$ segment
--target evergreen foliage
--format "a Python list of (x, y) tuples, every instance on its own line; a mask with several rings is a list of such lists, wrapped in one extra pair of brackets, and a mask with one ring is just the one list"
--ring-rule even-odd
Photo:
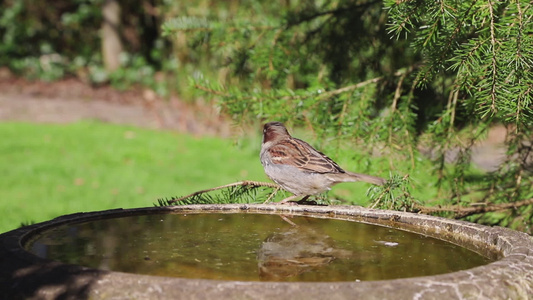
[(251, 181), (250, 182), (244, 181), (213, 188), (196, 192), (187, 196), (158, 199), (158, 203), (153, 206), (185, 205), (196, 204), (220, 204), (237, 203), (258, 204), (263, 202), (267, 199), (272, 198), (276, 195), (277, 189), (276, 190), (277, 185), (270, 183), (266, 183)]
[[(439, 176), (438, 186), (452, 190), (434, 203), (454, 206), (487, 205), (519, 201), (533, 197), (531, 170), (531, 131), (533, 127), (532, 95), (533, 79), (531, 69), (533, 62), (533, 9), (530, 1), (436, 1), (428, 0), (406, 1), (338, 0), (332, 1), (302, 0), (267, 3), (260, 1), (245, 1), (231, 18), (190, 13), (165, 23), (162, 30), (167, 36), (186, 35), (189, 47), (199, 56), (203, 53), (210, 64), (220, 70), (218, 76), (196, 73), (191, 79), (191, 84), (204, 95), (216, 98), (223, 109), (241, 123), (252, 123), (265, 120), (279, 120), (294, 126), (304, 126), (321, 140), (330, 139), (389, 157), (392, 173), (409, 173), (410, 170), (395, 170), (395, 161), (408, 160), (415, 169), (421, 150), (426, 148), (435, 162), (435, 171)], [(493, 125), (503, 125), (507, 130), (505, 160), (495, 172), (480, 174), (471, 168), (472, 147), (486, 136)], [(478, 214), (468, 218), (484, 223), (508, 225), (526, 230), (532, 221), (532, 208), (527, 206), (495, 214)], [(450, 153), (457, 153), (451, 167), (447, 159)], [(385, 194), (370, 191), (376, 201)], [(392, 203), (392, 207), (401, 209), (406, 207)]]

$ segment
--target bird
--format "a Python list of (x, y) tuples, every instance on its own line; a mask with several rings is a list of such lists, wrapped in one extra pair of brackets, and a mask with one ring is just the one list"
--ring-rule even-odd
[(378, 185), (382, 185), (387, 181), (379, 177), (347, 171), (343, 170), (338, 164), (321, 152), (317, 150), (305, 141), (292, 137), (282, 122), (270, 122), (263, 125), (263, 136), (260, 157), (261, 163), (267, 176), (282, 188), (287, 191), (293, 194), (277, 204), (286, 204), (300, 197), (304, 197), (299, 202), (305, 201), (312, 195), (319, 194), (331, 189), (333, 185), (344, 182), (353, 182), (362, 181)]

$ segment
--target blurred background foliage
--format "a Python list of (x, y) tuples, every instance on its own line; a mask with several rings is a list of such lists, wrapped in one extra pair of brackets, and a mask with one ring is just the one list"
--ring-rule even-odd
[[(339, 149), (352, 149), (378, 158), (382, 176), (393, 175), (394, 183), (416, 189), (430, 181), (437, 193), (432, 199), (420, 199), (424, 205), (448, 206), (437, 214), (490, 224), (497, 224), (529, 231), (533, 216), (530, 202), (533, 196), (531, 152), (533, 65), (533, 8), (529, 0), (499, 1), (291, 0), (269, 1), (239, 0), (217, 1), (200, 0), (182, 1), (158, 0), (58, 0), (52, 1), (4, 0), (0, 6), (0, 63), (19, 75), (42, 80), (53, 80), (73, 76), (93, 85), (110, 84), (122, 90), (138, 84), (151, 88), (163, 97), (175, 92), (185, 101), (209, 100), (242, 127), (256, 126), (263, 121), (280, 120), (297, 130), (303, 129), (321, 150), (327, 153), (339, 153)], [(483, 170), (471, 163), (474, 149), (497, 126), (505, 128), (504, 157), (489, 170)], [(114, 51), (119, 68), (110, 67), (103, 55), (106, 42), (113, 39), (105, 34), (106, 23), (118, 35), (118, 51)], [(422, 167), (428, 178), (401, 181), (405, 174), (420, 172)], [(372, 159), (359, 162), (362, 171), (374, 169)], [(118, 23), (111, 22), (107, 10), (112, 5), (117, 8), (111, 16), (118, 17)], [(495, 213), (491, 209), (510, 203), (517, 203)], [(411, 198), (407, 189), (403, 187), (401, 201)], [(381, 199), (383, 192), (373, 190), (369, 195)], [(481, 207), (473, 213), (462, 213), (473, 207)], [(428, 158), (434, 163), (428, 169), (425, 162)]]

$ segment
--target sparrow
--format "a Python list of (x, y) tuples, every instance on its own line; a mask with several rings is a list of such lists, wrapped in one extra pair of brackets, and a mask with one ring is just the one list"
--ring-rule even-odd
[(289, 191), (293, 195), (282, 200), (280, 204), (286, 203), (299, 197), (303, 197), (301, 201), (305, 201), (309, 196), (321, 193), (327, 190), (330, 190), (333, 185), (344, 182), (353, 182), (362, 181), (378, 185), (383, 185), (386, 181), (385, 179), (369, 175), (351, 172), (343, 170), (340, 166), (331, 159), (319, 151), (315, 149), (305, 141), (292, 137), (281, 122), (269, 122), (264, 125), (262, 145), (260, 153), (260, 159), (267, 176), (285, 190)]

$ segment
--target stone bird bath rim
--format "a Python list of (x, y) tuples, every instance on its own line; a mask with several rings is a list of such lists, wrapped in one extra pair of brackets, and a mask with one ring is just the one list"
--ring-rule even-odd
[[(313, 299), (317, 298), (332, 299), (360, 298), (369, 299), (524, 299), (533, 298), (533, 239), (527, 234), (499, 227), (491, 227), (460, 221), (418, 214), (383, 210), (376, 210), (355, 206), (292, 206), (237, 204), (219, 205), (194, 205), (129, 209), (119, 209), (62, 216), (53, 220), (24, 227), (0, 235), (0, 294), (12, 299), (32, 298), (43, 299), (65, 298), (118, 299), (274, 299)], [(26, 251), (22, 246), (35, 234), (59, 225), (108, 218), (149, 214), (176, 213), (176, 212), (205, 213), (257, 213), (307, 216), (355, 221), (391, 227), (426, 235), (457, 244), (485, 255), (499, 257), (496, 261), (486, 265), (462, 271), (432, 276), (375, 281), (349, 282), (276, 282), (230, 281), (162, 277), (100, 270), (62, 263), (40, 258)]]

